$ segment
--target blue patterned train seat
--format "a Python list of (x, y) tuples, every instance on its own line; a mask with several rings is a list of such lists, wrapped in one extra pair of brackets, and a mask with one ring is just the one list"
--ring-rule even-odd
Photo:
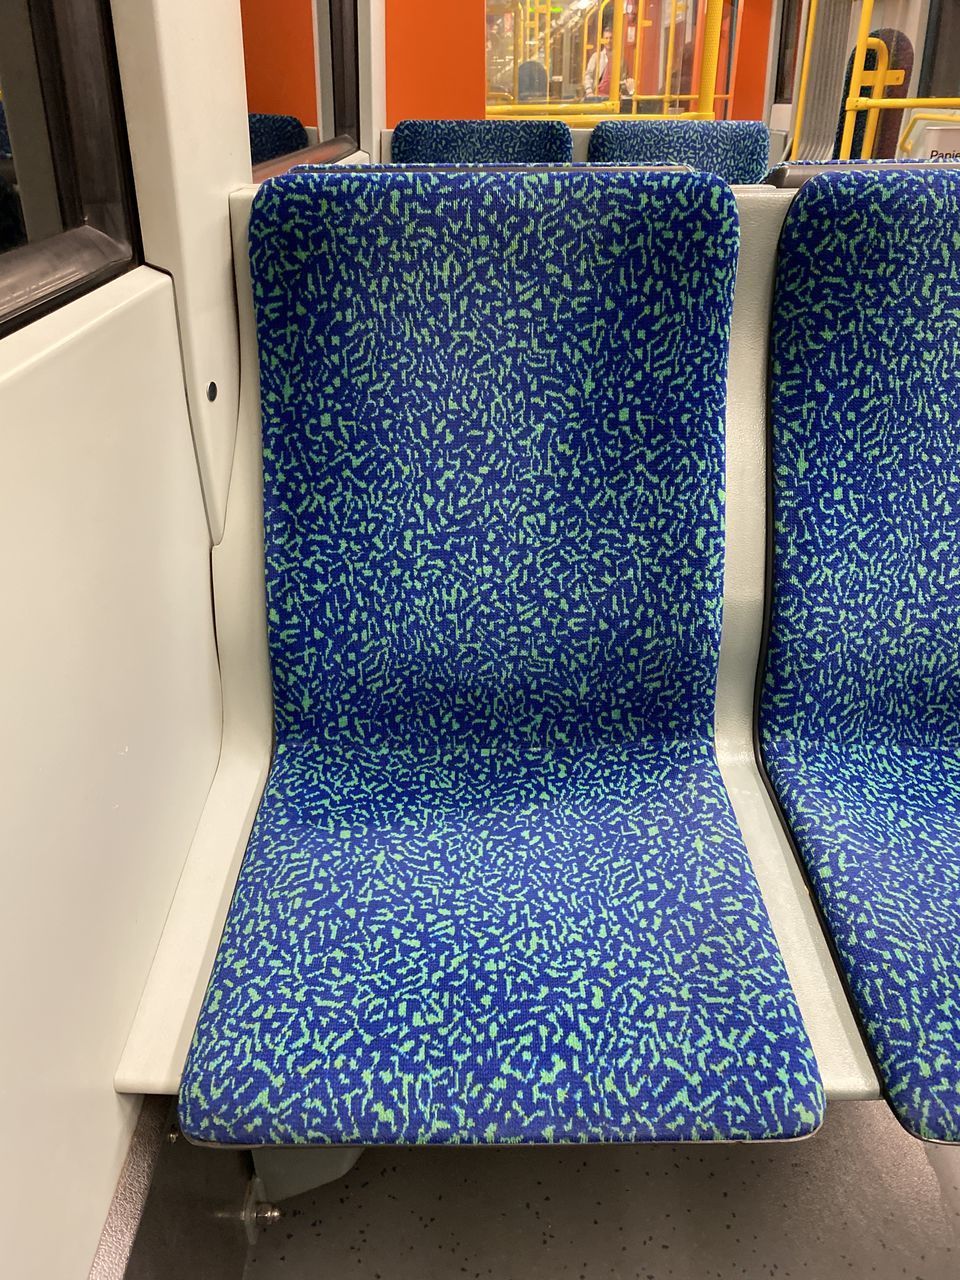
[(891, 1104), (902, 1123), (921, 1138), (960, 1141), (960, 173), (890, 171), (875, 167), (818, 175), (800, 189), (789, 212), (779, 251), (772, 340), (773, 576), (772, 618), (760, 716), (762, 756), (811, 880)]
[(251, 161), (254, 166), (307, 147), (308, 137), (302, 122), (295, 116), (265, 113), (250, 113), (248, 119), (251, 150)]
[(769, 163), (769, 131), (762, 121), (637, 120), (633, 121), (603, 121), (595, 127), (589, 141), (588, 158), (591, 163), (680, 164), (716, 174), (729, 183), (748, 184), (761, 183), (767, 174)]
[(716, 763), (712, 730), (721, 613), (725, 384), (739, 220), (729, 187), (706, 174), (579, 170), (302, 170), (264, 184), (255, 200), (248, 234), (260, 347), (267, 590), (277, 749), (181, 1084), (180, 1123), (193, 1139), (232, 1144), (581, 1142), (790, 1138), (817, 1128), (824, 1103), (816, 1064)]
[(396, 164), (419, 164), (430, 163), (453, 164), (567, 163), (572, 161), (572, 135), (568, 125), (558, 121), (468, 120), (403, 120), (395, 127), (391, 145), (391, 161)]

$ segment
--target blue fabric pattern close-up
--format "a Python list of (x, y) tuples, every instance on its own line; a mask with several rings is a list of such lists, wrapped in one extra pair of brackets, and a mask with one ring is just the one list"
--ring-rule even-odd
[(960, 174), (945, 171), (888, 172), (877, 166), (819, 175), (801, 188), (788, 214), (779, 252), (772, 337), (773, 601), (760, 721), (763, 758), (813, 885), (890, 1102), (904, 1126), (925, 1139), (960, 1141), (960, 442)]
[(684, 165), (718, 175), (729, 183), (750, 184), (762, 182), (769, 168), (769, 130), (761, 121), (702, 121), (638, 120), (634, 121), (603, 121), (595, 127), (590, 138), (588, 156), (590, 163), (657, 164)]
[(823, 1094), (815, 1059), (717, 766), (712, 732), (722, 599), (725, 382), (738, 238), (737, 210), (728, 186), (707, 174), (580, 170), (481, 172), (327, 169), (271, 179), (256, 195), (248, 235), (260, 350), (267, 592), (277, 749), (181, 1084), (180, 1124), (194, 1140), (234, 1144), (579, 1142), (791, 1138), (811, 1133), (822, 1120)]
[(268, 113), (250, 113), (248, 118), (251, 152), (251, 162), (254, 166), (304, 148), (308, 145), (308, 137), (302, 122), (294, 116)]
[(572, 135), (568, 125), (558, 121), (430, 120), (403, 120), (394, 129), (391, 145), (391, 161), (397, 164), (451, 163), (460, 164), (534, 163), (569, 163), (572, 159)]

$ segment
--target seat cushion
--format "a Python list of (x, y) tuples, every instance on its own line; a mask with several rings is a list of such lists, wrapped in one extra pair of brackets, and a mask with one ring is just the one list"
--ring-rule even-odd
[(303, 149), (309, 144), (306, 131), (300, 120), (294, 116), (264, 113), (250, 113), (248, 118), (251, 148), (251, 161), (254, 166), (284, 155)]
[(572, 159), (572, 133), (567, 125), (558, 121), (404, 120), (397, 125), (392, 136), (391, 161), (398, 164), (433, 163), (458, 164), (508, 163), (569, 163)]
[(760, 723), (764, 759), (812, 881), (888, 1096), (900, 1120), (919, 1137), (960, 1140), (960, 792), (960, 375), (960, 175), (945, 171), (887, 172), (877, 167), (824, 174), (804, 185), (791, 206), (780, 247), (772, 340), (772, 418), (774, 483), (773, 605)]
[(184, 1076), (181, 1121), (193, 1138), (230, 1143), (581, 1141), (793, 1137), (817, 1127), (823, 1102), (815, 1062), (713, 757), (712, 724), (721, 610), (725, 376), (738, 233), (730, 189), (707, 175), (583, 169), (502, 173), (388, 170), (295, 172), (260, 188), (250, 224), (251, 260), (260, 340), (267, 586), (277, 751)]
[(816, 1070), (755, 880), (751, 874), (710, 745), (610, 737), (574, 751), (543, 747), (488, 753), (475, 745), (415, 756), (381, 741), (357, 743), (352, 751), (286, 743), (280, 747), (238, 887), (182, 1093), (181, 1120), (190, 1136), (223, 1143), (470, 1143), (743, 1139), (799, 1136), (817, 1127), (822, 1107)]
[(689, 121), (639, 120), (635, 121), (603, 121), (594, 128), (589, 143), (588, 158), (591, 163), (680, 164), (714, 173), (731, 183), (761, 183), (766, 175), (769, 162), (769, 130), (761, 121)]

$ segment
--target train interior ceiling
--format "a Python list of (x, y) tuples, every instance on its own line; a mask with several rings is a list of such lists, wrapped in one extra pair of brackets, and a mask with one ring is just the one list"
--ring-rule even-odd
[(0, 11), (0, 519), (4, 539), (2, 948), (7, 1000), (0, 1078), (5, 1107), (0, 1274), (18, 1280), (538, 1277), (960, 1277), (960, 5), (949, 0), (457, 0), (4, 0)]

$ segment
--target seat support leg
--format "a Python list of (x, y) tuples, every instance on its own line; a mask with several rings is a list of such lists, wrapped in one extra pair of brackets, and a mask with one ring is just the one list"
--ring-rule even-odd
[(334, 1181), (345, 1175), (357, 1162), (365, 1148), (354, 1146), (323, 1148), (258, 1148), (251, 1152), (257, 1176), (261, 1181), (265, 1198), (271, 1202), (279, 1202)]

